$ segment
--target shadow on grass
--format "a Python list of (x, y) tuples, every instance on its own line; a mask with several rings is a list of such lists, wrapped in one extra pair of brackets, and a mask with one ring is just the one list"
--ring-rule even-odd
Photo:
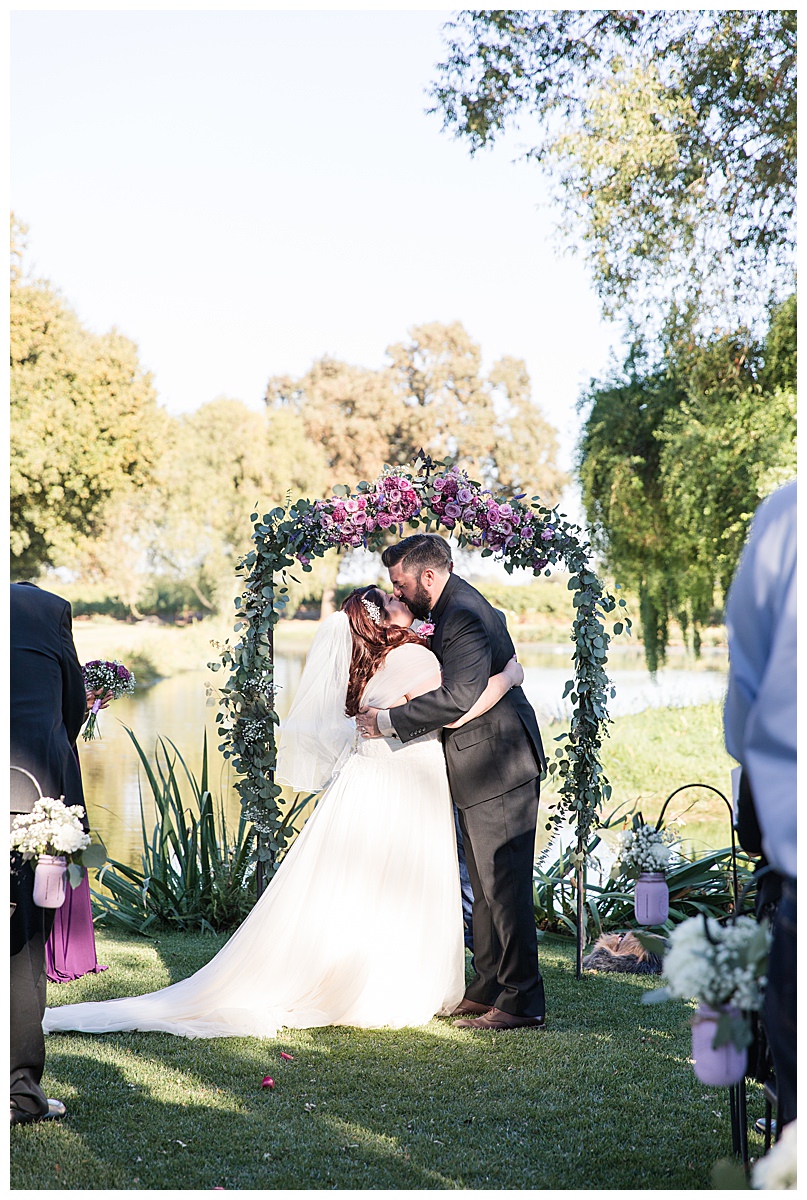
[[(186, 1040), (165, 1034), (53, 1035), (47, 1039), (47, 1091), (66, 1100), (69, 1113), (66, 1123), (15, 1130), (12, 1148), (13, 1187), (31, 1189), (429, 1189), (708, 1189), (712, 1164), (731, 1151), (728, 1093), (699, 1084), (689, 1064), (688, 1007), (680, 1003), (646, 1008), (640, 994), (659, 982), (633, 976), (574, 975), (574, 946), (545, 939), (540, 950), (548, 997), (548, 1030), (478, 1035), (437, 1020), (422, 1028), (394, 1031), (339, 1028), (286, 1031), (275, 1042), (249, 1038)], [(132, 986), (145, 956), (165, 983), (183, 977), (208, 960), (224, 940), (170, 936), (155, 947), (127, 940), (115, 947), (115, 970), (57, 989), (54, 1000), (96, 999), (154, 988)], [(274, 1091), (260, 1089), (267, 1072), (276, 1080)], [(757, 1114), (749, 1087), (749, 1116)]]

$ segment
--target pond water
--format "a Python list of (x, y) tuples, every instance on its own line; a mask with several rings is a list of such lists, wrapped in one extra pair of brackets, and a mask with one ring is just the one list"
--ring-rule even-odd
[[(236, 829), (240, 804), (233, 788), (231, 767), (219, 751), (215, 706), (208, 706), (206, 685), (219, 683), (221, 677), (205, 670), (177, 674), (115, 702), (99, 716), (100, 740), (78, 741), (89, 819), (105, 843), (110, 857), (131, 865), (140, 865), (141, 835), (140, 787), (143, 783), (147, 830), (152, 829), (154, 809), (150, 803), (148, 785), (126, 727), (130, 728), (151, 760), (159, 736), (172, 742), (198, 779), (202, 770), (203, 731), (207, 730), (210, 789), (223, 803), (229, 828)], [(616, 697), (609, 704), (613, 717), (651, 707), (687, 705), (722, 699), (726, 683), (726, 667), (724, 654), (706, 655), (697, 666), (685, 659), (652, 677), (644, 668), (639, 647), (614, 657), (609, 673), (616, 687)], [(525, 689), (543, 727), (569, 713), (569, 702), (561, 700), (566, 680), (572, 676), (568, 647), (524, 647), (519, 654), (525, 669)], [(304, 653), (279, 655), (276, 661), (277, 705), (281, 719), (288, 710), (304, 664)], [(539, 822), (539, 849), (548, 838)]]

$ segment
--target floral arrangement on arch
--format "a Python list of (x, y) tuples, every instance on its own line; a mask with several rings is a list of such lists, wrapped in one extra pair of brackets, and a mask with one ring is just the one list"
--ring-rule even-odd
[(674, 863), (674, 847), (678, 841), (673, 832), (642, 823), (635, 818), (633, 828), (624, 830), (619, 835), (619, 855), (612, 871), (612, 878), (622, 874), (635, 879), (645, 872), (667, 873)]
[[(287, 572), (299, 564), (303, 571), (312, 571), (311, 562), (335, 546), (381, 550), (391, 532), (400, 537), (417, 531), (450, 530), (460, 548), (475, 547), (485, 556), (496, 555), (508, 572), (523, 567), (537, 575), (551, 564), (566, 567), (574, 611), (570, 634), (574, 678), (567, 680), (563, 694), (573, 707), (569, 731), (555, 739), (560, 743), (546, 769), (557, 781), (557, 796), (549, 804), (548, 822), (558, 825), (567, 817), (573, 818), (580, 843), (612, 792), (598, 755), (609, 719), (607, 702), (615, 693), (606, 671), (610, 637), (631, 629), (624, 600), (608, 593), (591, 562), (592, 549), (583, 531), (558, 512), (523, 494), (502, 499), (450, 461), (434, 462), (421, 452), (412, 465), (387, 465), (375, 481), (333, 487), (331, 496), (315, 500), (302, 498), (253, 517), (252, 549), (239, 561), (237, 572), (244, 582), (236, 606), (235, 642), (219, 646), (219, 661), (209, 664), (213, 671), (226, 671), (217, 719), (224, 758), (231, 760), (245, 818), (252, 823), (258, 838), (257, 859), (273, 870), (290, 836), (280, 806), (281, 789), (274, 779), (277, 714), (274, 703), (274, 632), (289, 598)], [(604, 624), (610, 615), (617, 617), (610, 632)]]
[(402, 468), (388, 467), (374, 483), (360, 482), (353, 496), (346, 487), (335, 487), (333, 497), (315, 501), (303, 519), (304, 535), (296, 552), (297, 559), (305, 566), (318, 546), (367, 547), (387, 530), (397, 528), (399, 535), (404, 536), (404, 524), (419, 518), (457, 532), (459, 545), (480, 548), (483, 553), (506, 555), (512, 564), (542, 571), (551, 559), (574, 542), (570, 533), (562, 529), (560, 520), (550, 521), (550, 510), (522, 505), (526, 493), (504, 502), (497, 501), (491, 490), (470, 479), (464, 471), (454, 465), (424, 482)]

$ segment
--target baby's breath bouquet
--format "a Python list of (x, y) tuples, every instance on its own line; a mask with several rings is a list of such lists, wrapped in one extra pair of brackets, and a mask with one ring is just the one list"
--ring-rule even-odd
[(742, 916), (724, 925), (713, 919), (700, 915), (686, 920), (675, 927), (667, 940), (663, 966), (667, 986), (644, 994), (644, 1002), (653, 1003), (675, 998), (695, 999), (721, 1014), (714, 1042), (715, 1047), (732, 1042), (739, 1050), (751, 1044), (752, 1036), (749, 1021), (741, 1014), (761, 1009), (765, 984), (769, 939), (769, 923)]
[(20, 853), (24, 861), (31, 861), (34, 868), (41, 856), (64, 857), (67, 861), (68, 876), (72, 887), (77, 886), (81, 879), (84, 867), (101, 865), (105, 859), (105, 851), (99, 843), (91, 847), (91, 836), (84, 830), (81, 820), (85, 812), (82, 806), (67, 806), (62, 798), (41, 797), (34, 805), (30, 813), (16, 815), (11, 826), (11, 849)]
[(621, 874), (636, 879), (641, 873), (656, 872), (666, 873), (670, 866), (674, 845), (677, 840), (671, 831), (659, 830), (654, 827), (634, 820), (633, 828), (620, 832), (620, 850), (614, 869), (614, 874)]

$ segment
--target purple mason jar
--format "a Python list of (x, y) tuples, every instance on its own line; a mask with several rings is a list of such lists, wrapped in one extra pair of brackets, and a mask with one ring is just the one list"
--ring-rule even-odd
[(653, 926), (662, 924), (667, 920), (669, 909), (669, 889), (663, 872), (642, 872), (635, 883), (634, 898), (634, 908), (636, 920), (643, 925)]
[[(713, 1044), (721, 1011), (700, 1003), (692, 1022), (692, 1054), (695, 1074), (700, 1081), (708, 1085), (720, 1087), (730, 1087), (739, 1083), (744, 1077), (747, 1064), (747, 1049), (740, 1050), (731, 1043), (715, 1048)], [(740, 1011), (726, 1007), (722, 1011), (738, 1015)]]

